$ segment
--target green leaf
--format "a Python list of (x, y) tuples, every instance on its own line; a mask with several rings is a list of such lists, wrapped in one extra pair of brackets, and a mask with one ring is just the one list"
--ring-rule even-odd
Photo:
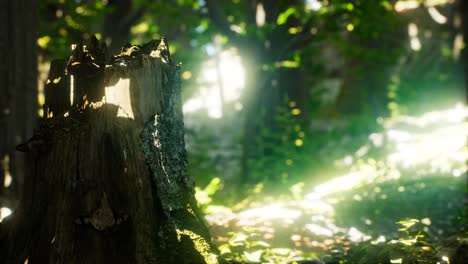
[(205, 188), (205, 192), (210, 196), (216, 193), (218, 190), (220, 186), (221, 181), (220, 178), (216, 177), (215, 176)]
[(414, 225), (420, 221), (416, 219), (409, 219), (411, 220), (400, 221), (397, 223), (403, 226), (404, 227), (399, 230), (407, 230)]
[(255, 263), (260, 262), (263, 251), (264, 250), (255, 250), (257, 251), (249, 252), (245, 251), (244, 253), (245, 257), (249, 262), (253, 262)]
[(48, 45), (51, 40), (51, 37), (47, 35), (42, 37), (41, 37), (37, 39), (37, 43), (40, 47), (44, 49), (47, 48)]
[(278, 15), (277, 20), (277, 25), (282, 25), (286, 23), (289, 16), (293, 15), (297, 15), (298, 13), (297, 9), (294, 7), (289, 7), (287, 10)]
[(234, 235), (229, 242), (230, 245), (233, 246), (237, 246), (244, 245), (245, 242), (248, 237), (246, 234), (242, 233), (238, 233)]

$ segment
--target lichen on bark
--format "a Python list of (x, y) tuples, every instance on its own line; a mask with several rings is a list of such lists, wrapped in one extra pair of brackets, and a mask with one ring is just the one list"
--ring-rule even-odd
[(176, 69), (167, 71), (165, 76), (168, 76), (168, 85), (163, 86), (162, 97), (162, 112), (155, 115), (153, 119), (145, 124), (142, 134), (142, 147), (147, 163), (150, 168), (159, 199), (167, 221), (159, 231), (164, 246), (171, 245), (171, 249), (177, 254), (181, 253), (173, 244), (183, 244), (185, 243), (174, 243), (174, 233), (178, 242), (187, 239), (191, 240), (195, 249), (206, 263), (217, 263), (222, 262), (218, 259), (216, 247), (211, 243), (209, 233), (197, 208), (197, 203), (194, 197), (194, 185), (188, 174), (186, 153), (184, 139), (184, 128), (180, 92), (181, 83), (180, 76), (180, 67), (176, 65)]

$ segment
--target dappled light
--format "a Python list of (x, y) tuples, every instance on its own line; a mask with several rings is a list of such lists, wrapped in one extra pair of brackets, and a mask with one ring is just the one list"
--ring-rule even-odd
[(119, 79), (117, 83), (112, 86), (105, 87), (105, 95), (102, 102), (115, 105), (119, 107), (118, 109), (117, 116), (132, 119), (134, 119), (134, 114), (132, 109), (130, 91), (130, 79)]
[(5, 63), (0, 68), (0, 255), (0, 263), (51, 263), (66, 259), (71, 263), (183, 263), (354, 264), (396, 263), (405, 264), (468, 264), (468, 104), (468, 0), (302, 0), (298, 1), (216, 0), (151, 1), (147, 0), (51, 0), (43, 1), (25, 0), (8, 3), (0, 13), (0, 44), (4, 44)]
[[(375, 230), (375, 226), (380, 224), (381, 220), (375, 215), (357, 214), (343, 216), (343, 212), (347, 210), (349, 204), (361, 203), (363, 207), (369, 201), (387, 201), (392, 205), (398, 194), (410, 197), (417, 194), (424, 196), (429, 190), (429, 182), (436, 180), (435, 173), (443, 181), (452, 181), (467, 171), (466, 162), (468, 155), (466, 144), (468, 129), (465, 121), (468, 116), (468, 108), (460, 103), (449, 109), (428, 112), (420, 116), (401, 116), (385, 119), (383, 123), (385, 131), (370, 134), (367, 142), (354, 153), (347, 156), (337, 163), (348, 168), (349, 173), (337, 176), (314, 187), (311, 192), (302, 191), (304, 184), (296, 185), (291, 187), (293, 199), (285, 193), (264, 197), (263, 206), (258, 200), (245, 203), (236, 209), (222, 208), (213, 201), (208, 204), (206, 220), (210, 223), (216, 241), (224, 248), (230, 248), (230, 255), (234, 246), (245, 246), (258, 240), (263, 241), (273, 248), (277, 247), (294, 246), (296, 256), (304, 256), (303, 249), (312, 252), (319, 252), (330, 249), (334, 244), (344, 243), (346, 249), (350, 243), (367, 242), (375, 246), (383, 243), (413, 245), (419, 239), (411, 236), (406, 239), (393, 239), (397, 226), (388, 230)], [(407, 230), (418, 222), (427, 233), (433, 230), (440, 235), (441, 229), (437, 226), (442, 223), (431, 216), (399, 223), (404, 226), (402, 230)], [(384, 156), (372, 156), (376, 149), (386, 150)], [(263, 257), (267, 259), (268, 253), (262, 249), (257, 258)], [(425, 214), (424, 209), (413, 207), (413, 212)], [(358, 226), (346, 225), (347, 222), (361, 223)], [(372, 214), (377, 213), (382, 209), (375, 207)], [(456, 197), (462, 197), (463, 193), (458, 193)], [(415, 182), (410, 185), (406, 182)]]

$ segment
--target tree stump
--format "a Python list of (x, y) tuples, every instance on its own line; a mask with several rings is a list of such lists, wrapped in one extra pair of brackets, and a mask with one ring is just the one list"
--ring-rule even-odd
[(24, 192), (19, 207), (0, 226), (0, 262), (5, 263), (155, 263), (217, 263), (222, 262), (197, 207), (193, 184), (187, 172), (187, 162), (184, 141), (184, 131), (180, 92), (180, 67), (171, 62), (167, 42), (163, 40), (154, 40), (142, 46), (125, 46), (119, 55), (113, 56), (110, 63), (106, 63), (105, 47), (98, 44), (97, 39), (93, 39), (90, 45), (75, 45), (69, 61), (53, 61), (46, 89), (45, 117), (31, 139), (16, 149), (27, 153), (32, 169), (31, 178), (26, 179)]

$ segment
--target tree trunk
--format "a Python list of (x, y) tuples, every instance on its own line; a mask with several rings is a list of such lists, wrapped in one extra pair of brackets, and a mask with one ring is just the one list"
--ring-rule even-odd
[[(463, 68), (464, 77), (465, 91), (465, 98), (468, 103), (468, 1), (464, 0), (460, 0), (457, 4), (459, 5), (459, 13), (461, 17), (462, 23), (461, 28), (463, 36), (464, 43), (464, 47), (461, 52), (461, 64)], [(464, 200), (464, 216), (468, 215), (468, 195), (465, 195)], [(467, 173), (465, 173), (465, 187), (468, 187), (468, 180)], [(460, 255), (466, 256), (466, 254), (463, 255), (462, 251)], [(464, 259), (461, 256), (460, 259)]]
[(465, 88), (465, 96), (468, 103), (468, 47), (467, 49), (468, 41), (468, 2), (463, 0), (460, 0), (458, 4), (459, 6), (459, 13), (461, 17), (462, 21), (462, 32), (465, 45), (461, 53), (461, 59), (464, 72)]
[(0, 129), (0, 207), (6, 206), (10, 208), (15, 205), (15, 200), (19, 199), (25, 174), (26, 163), (23, 154), (14, 151), (15, 146), (32, 135), (33, 129), (36, 123), (37, 111), (37, 72), (36, 37), (38, 16), (37, 12), (38, 8), (37, 1), (23, 0), (7, 1), (3, 3), (0, 12)]
[(0, 227), (0, 258), (3, 263), (74, 263), (220, 263), (216, 248), (211, 242), (210, 235), (198, 210), (192, 181), (188, 177), (180, 94), (180, 68), (170, 62), (167, 43), (163, 40), (150, 42), (142, 46), (126, 47), (120, 55), (113, 57), (111, 65), (106, 65), (103, 48), (94, 41), (90, 46), (77, 45), (66, 66), (60, 62), (53, 62), (46, 90), (47, 95), (45, 109), (47, 116), (29, 141), (18, 146), (19, 150), (27, 152), (33, 175), (25, 184), (26, 188), (19, 207)]

